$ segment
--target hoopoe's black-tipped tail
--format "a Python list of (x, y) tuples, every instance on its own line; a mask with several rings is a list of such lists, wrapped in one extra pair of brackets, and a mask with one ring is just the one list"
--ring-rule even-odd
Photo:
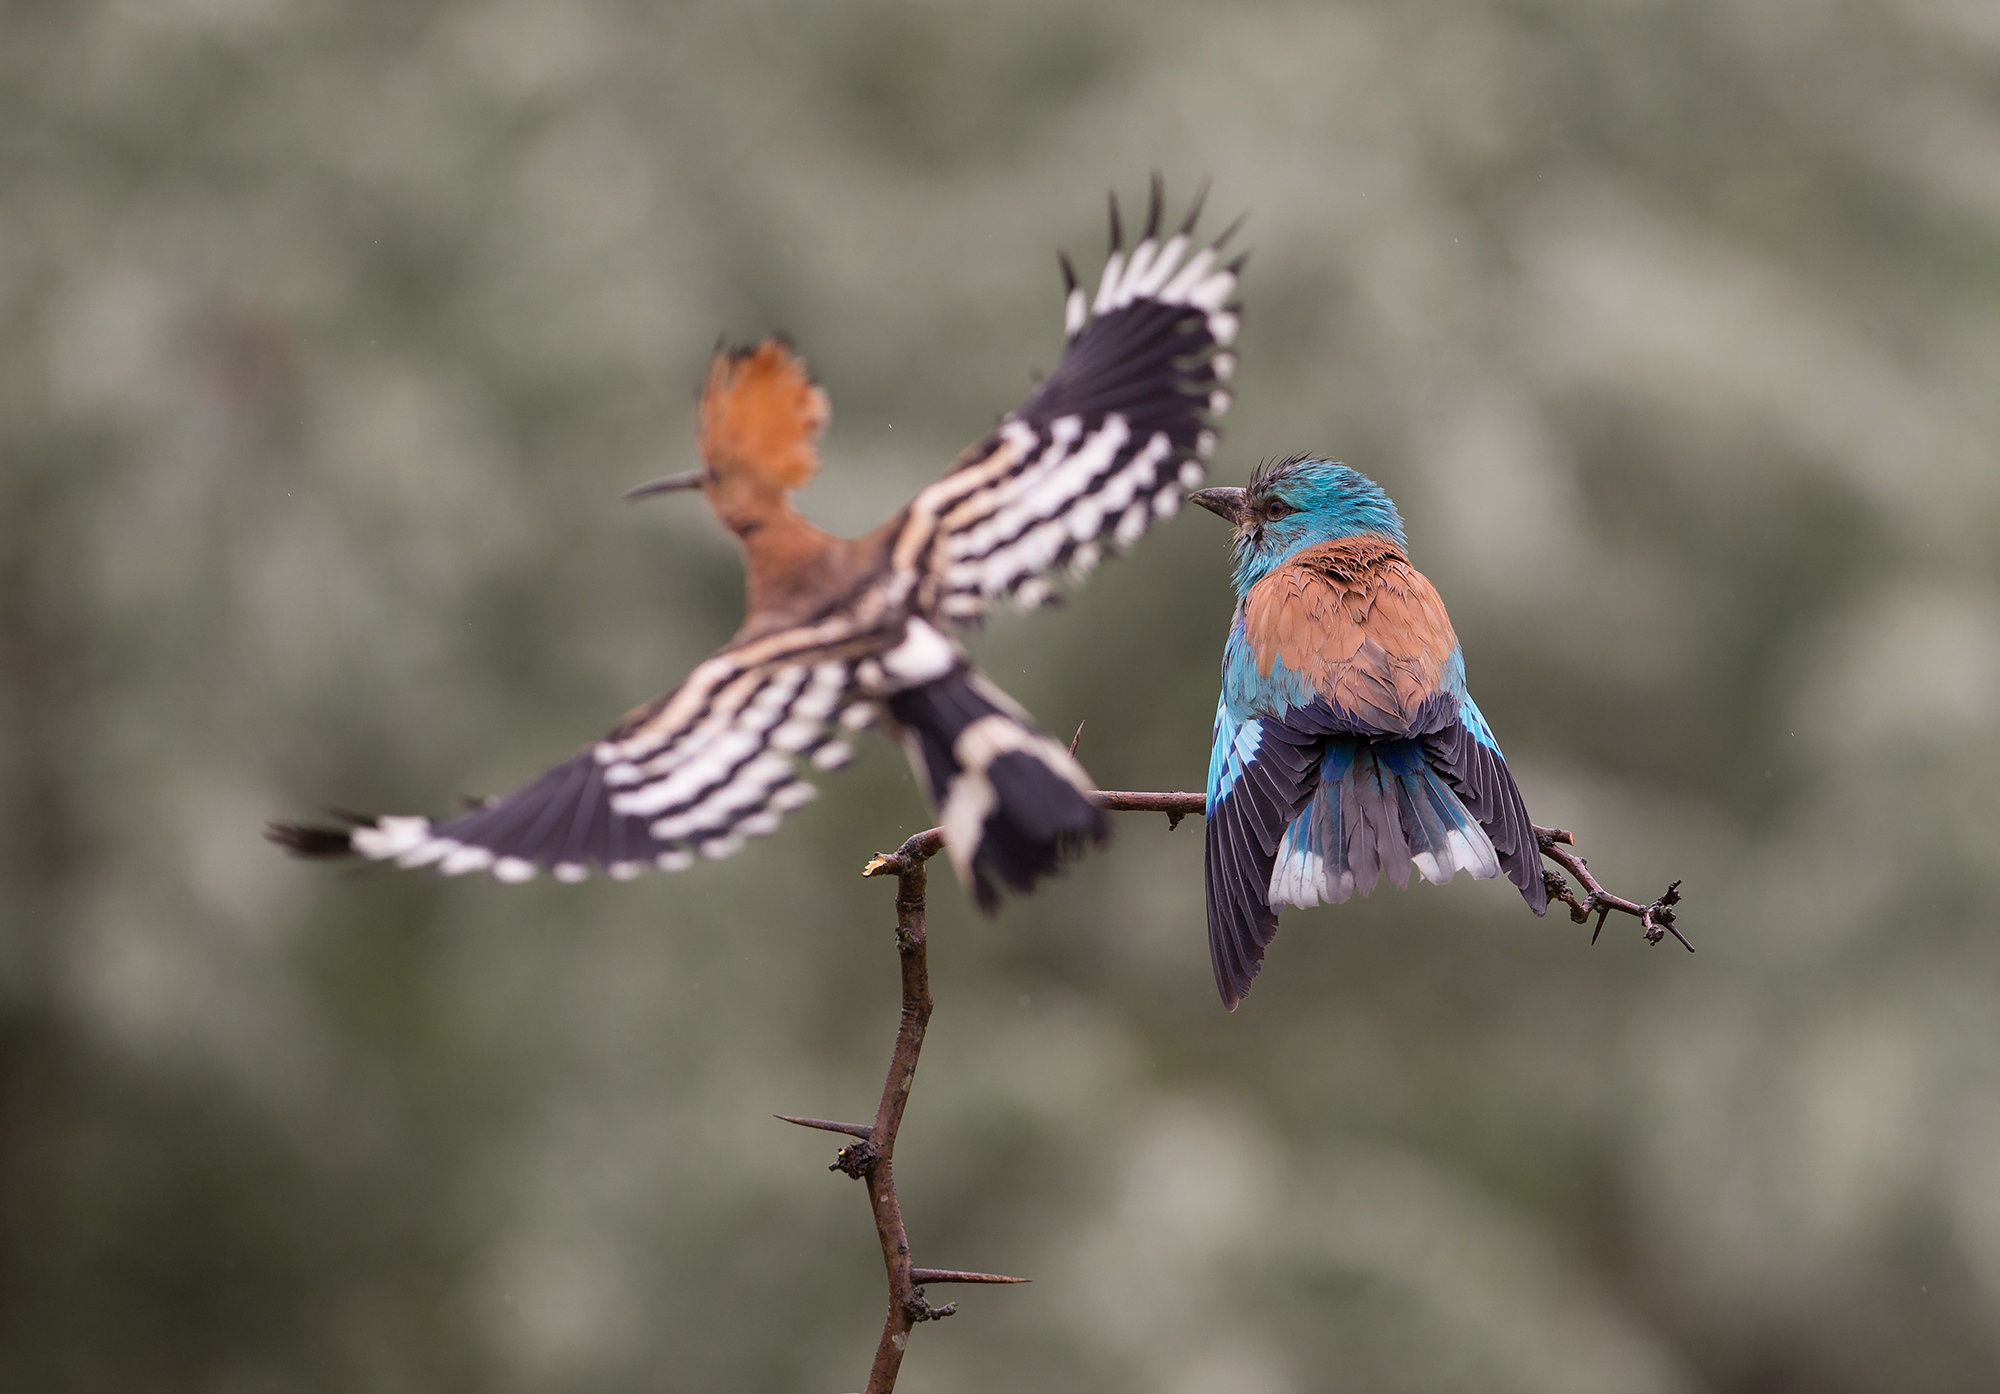
[(275, 820), (266, 823), (265, 838), (296, 856), (314, 859), (341, 858), (356, 854), (350, 838), (353, 825), (373, 822), (364, 816), (335, 813), (342, 821), (342, 826), (299, 824)]
[(1109, 823), (1092, 795), (1089, 778), (1061, 745), (1039, 729), (1022, 709), (975, 669), (961, 666), (933, 682), (892, 695), (883, 703), (899, 728), (912, 764), (926, 785), (946, 833), (946, 849), (983, 910), (992, 913), (1000, 903), (996, 880), (1017, 892), (1025, 892), (1083, 850), (1108, 840)]

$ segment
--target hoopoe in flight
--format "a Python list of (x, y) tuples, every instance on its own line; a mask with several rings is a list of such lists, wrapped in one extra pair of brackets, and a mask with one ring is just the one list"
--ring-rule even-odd
[(1240, 308), (1234, 301), (1242, 259), (1221, 260), (1231, 230), (1190, 255), (1201, 198), (1177, 230), (1161, 235), (1162, 187), (1155, 176), (1143, 235), (1127, 254), (1113, 196), (1109, 253), (1095, 297), (1085, 295), (1065, 257), (1065, 349), (1056, 370), (945, 475), (873, 532), (852, 541), (829, 536), (795, 512), (790, 497), (819, 467), (814, 440), (830, 419), (829, 399), (782, 340), (715, 354), (699, 403), (700, 468), (639, 487), (630, 496), (697, 488), (741, 546), (747, 573), (746, 616), (734, 637), (670, 693), (628, 715), (610, 734), (522, 788), (439, 823), (418, 815), (351, 819), (345, 828), (272, 824), (271, 839), (305, 856), (347, 855), (519, 883), (545, 869), (561, 882), (583, 881), (595, 867), (616, 880), (728, 856), (817, 794), (799, 764), (830, 771), (850, 758), (844, 732), (878, 724), (899, 740), (941, 819), (955, 869), (987, 911), (998, 904), (997, 883), (1025, 892), (1071, 853), (1108, 835), (1091, 781), (1066, 749), (970, 663), (951, 631), (978, 623), (996, 600), (1030, 610), (1056, 598), (1050, 572), (1084, 578), (1107, 552), (1128, 548), (1201, 482), (1228, 394)]

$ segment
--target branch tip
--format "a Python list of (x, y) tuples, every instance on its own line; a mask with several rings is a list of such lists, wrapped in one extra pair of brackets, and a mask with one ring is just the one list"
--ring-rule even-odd
[(936, 1307), (930, 1306), (924, 1299), (920, 1286), (902, 1305), (905, 1312), (912, 1324), (928, 1321), (940, 1320), (955, 1315), (957, 1311), (955, 1302)]
[(1692, 953), (1694, 947), (1676, 927), (1674, 906), (1679, 905), (1681, 880), (1674, 880), (1661, 897), (1645, 906), (1608, 892), (1590, 871), (1587, 860), (1575, 851), (1570, 831), (1532, 825), (1541, 854), (1553, 861), (1575, 879), (1582, 892), (1581, 898), (1560, 873), (1543, 868), (1544, 883), (1549, 899), (1567, 905), (1573, 923), (1586, 924), (1593, 913), (1598, 917), (1590, 941), (1595, 944), (1613, 910), (1639, 918), (1643, 935), (1648, 943), (1657, 944), (1669, 933)]

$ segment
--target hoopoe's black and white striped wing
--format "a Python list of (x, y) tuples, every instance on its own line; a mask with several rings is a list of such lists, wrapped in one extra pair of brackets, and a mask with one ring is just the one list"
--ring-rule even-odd
[(420, 816), (380, 818), (348, 828), (344, 847), (329, 830), (273, 827), (274, 838), (307, 853), (354, 853), (407, 868), (431, 867), (448, 876), (484, 871), (505, 882), (527, 881), (544, 869), (563, 881), (582, 881), (596, 868), (619, 880), (650, 870), (680, 871), (701, 858), (727, 858), (751, 838), (774, 832), (783, 814), (812, 800), (817, 792), (800, 767), (836, 769), (851, 756), (843, 732), (869, 724), (882, 689), (897, 687), (901, 672), (918, 681), (958, 661), (951, 642), (921, 620), (862, 630), (851, 616), (839, 616), (719, 653), (696, 668), (677, 690), (635, 713), (609, 736), (522, 788), (439, 824)]
[(918, 495), (897, 540), (894, 563), (916, 571), (920, 609), (959, 621), (978, 620), (992, 601), (1005, 597), (1025, 609), (1050, 601), (1055, 591), (1044, 573), (1061, 566), (1078, 579), (1094, 568), (1107, 548), (1126, 549), (1203, 481), (1203, 462), (1216, 446), (1215, 420), (1227, 409), (1239, 310), (1234, 300), (1242, 258), (1223, 265), (1220, 253), (1233, 228), (1209, 246), (1189, 254), (1201, 200), (1176, 232), (1160, 236), (1161, 185), (1155, 178), (1143, 237), (1127, 257), (1123, 247), (1115, 196), (1111, 208), (1111, 248), (1095, 298), (1087, 298), (1066, 261), (1065, 352), (1057, 368), (956, 470)]

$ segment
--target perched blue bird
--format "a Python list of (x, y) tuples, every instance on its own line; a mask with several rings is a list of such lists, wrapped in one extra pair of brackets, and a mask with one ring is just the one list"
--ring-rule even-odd
[(1463, 655), (1439, 595), (1408, 560), (1402, 520), (1388, 495), (1366, 476), (1333, 461), (1297, 455), (1255, 473), (1248, 488), (1209, 488), (1188, 498), (1233, 523), (1233, 577), (1238, 603), (1227, 640), (1207, 788), (1206, 885), (1210, 944), (1217, 987), (1231, 1011), (1246, 994), (1277, 927), (1278, 907), (1344, 902), (1356, 888), (1367, 896), (1383, 872), (1399, 887), (1407, 886), (1410, 866), (1436, 885), (1464, 870), (1481, 879), (1506, 873), (1538, 916), (1548, 901), (1535, 832), (1498, 744), (1466, 687)]

